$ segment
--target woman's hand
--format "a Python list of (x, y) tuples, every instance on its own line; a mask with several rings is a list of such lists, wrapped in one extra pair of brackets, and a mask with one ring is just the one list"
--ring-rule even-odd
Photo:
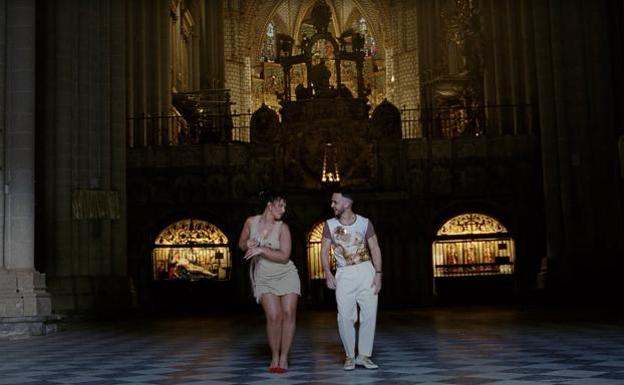
[(263, 247), (259, 247), (255, 246), (256, 247), (250, 247), (245, 254), (244, 259), (247, 260), (248, 260), (258, 255), (263, 253)]
[(259, 246), (259, 242), (257, 240), (253, 239), (248, 239), (246, 243), (247, 249), (250, 249)]

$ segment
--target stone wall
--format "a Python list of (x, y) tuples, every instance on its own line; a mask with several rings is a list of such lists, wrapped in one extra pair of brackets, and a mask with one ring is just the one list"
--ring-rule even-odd
[[(136, 100), (126, 94), (127, 80), (135, 87), (136, 72), (127, 72), (126, 61), (127, 11), (136, 17), (138, 12), (123, 0), (109, 2), (85, 1), (76, 3), (59, 1), (42, 2), (39, 10), (38, 37), (38, 80), (37, 171), (38, 175), (37, 230), (37, 261), (46, 273), (54, 310), (58, 312), (76, 311), (126, 302), (129, 293), (126, 275), (126, 204), (125, 173), (127, 101)], [(118, 197), (120, 212), (114, 216), (101, 215), (96, 218), (80, 218), (72, 216), (72, 198), (77, 190), (110, 192)], [(139, 89), (152, 93), (157, 92), (144, 81)], [(151, 105), (158, 99), (157, 95), (144, 103)], [(100, 285), (102, 281), (116, 281), (114, 285)], [(132, 20), (149, 18), (147, 14)], [(150, 35), (156, 42), (160, 35)]]

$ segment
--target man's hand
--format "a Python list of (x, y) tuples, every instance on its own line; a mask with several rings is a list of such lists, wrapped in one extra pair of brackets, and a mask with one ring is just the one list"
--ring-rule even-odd
[(326, 284), (329, 289), (334, 290), (336, 289), (336, 281), (334, 275), (330, 272), (325, 272), (326, 276)]
[(371, 285), (374, 289), (374, 294), (376, 295), (380, 292), (382, 285), (382, 279), (381, 274), (375, 273), (375, 276)]

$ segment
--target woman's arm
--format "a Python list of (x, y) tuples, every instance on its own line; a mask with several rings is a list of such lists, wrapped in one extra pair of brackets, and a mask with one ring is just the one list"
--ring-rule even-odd
[(258, 243), (253, 241), (249, 243), (250, 239), (250, 230), (252, 217), (248, 217), (245, 222), (241, 233), (239, 238), (238, 245), (241, 250), (246, 252), (249, 248), (254, 246)]
[(280, 249), (273, 249), (265, 246), (259, 247), (250, 247), (245, 255), (245, 259), (249, 259), (258, 254), (262, 254), (265, 258), (274, 262), (284, 263), (288, 262), (291, 251), (291, 235), (288, 227), (284, 222), (280, 227), (280, 233), (279, 237), (280, 243)]

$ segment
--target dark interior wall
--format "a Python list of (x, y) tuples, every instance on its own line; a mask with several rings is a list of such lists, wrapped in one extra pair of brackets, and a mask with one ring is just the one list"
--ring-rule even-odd
[[(481, 0), (473, 3), (478, 7), (483, 55), (484, 102), (491, 105), (528, 104), (539, 128), (541, 166), (547, 247), (542, 253), (547, 259), (549, 286), (555, 292), (577, 291), (586, 292), (589, 296), (620, 291), (621, 285), (617, 276), (622, 269), (624, 250), (622, 181), (617, 144), (624, 126), (621, 119), (623, 80), (623, 5), (622, 1), (573, 1), (551, 0), (503, 1)], [(440, 16), (443, 9), (451, 9), (460, 2), (438, 0), (419, 3), (419, 35), (421, 72), (426, 76), (453, 73), (449, 55), (449, 44), (443, 31), (444, 21)], [(526, 127), (526, 122), (513, 115), (503, 114), (496, 117), (506, 123), (499, 126), (504, 134), (511, 134)]]
[[(432, 298), (430, 247), (437, 225), (464, 209), (480, 209), (499, 216), (515, 233), (519, 257), (516, 284), (520, 293), (532, 290), (542, 257), (546, 257), (547, 288), (565, 295), (571, 291), (591, 295), (620, 292), (624, 250), (622, 173), (617, 145), (624, 132), (621, 115), (624, 106), (623, 81), (624, 6), (622, 1), (539, 0), (515, 1), (480, 0), (479, 4), (484, 36), (484, 88), (487, 104), (526, 103), (533, 105), (540, 129), (530, 133), (517, 131), (513, 120), (488, 144), (464, 143), (460, 140), (412, 141), (381, 160), (380, 174), (373, 178), (392, 182), (389, 186), (379, 185), (357, 208), (378, 223), (382, 249), (389, 262), (384, 302), (425, 304)], [(242, 220), (253, 211), (247, 195), (255, 186), (241, 194), (239, 187), (247, 176), (258, 178), (253, 162), (220, 170), (200, 165), (194, 170), (171, 169), (160, 174), (148, 165), (136, 166), (128, 161), (128, 192), (126, 196), (126, 118), (140, 113), (163, 114), (171, 104), (167, 25), (169, 18), (167, 2), (152, 3), (117, 0), (109, 3), (85, 1), (37, 1), (37, 266), (52, 278), (51, 291), (66, 294), (58, 303), (69, 306), (90, 306), (97, 277), (125, 277), (127, 260), (129, 276), (148, 289), (144, 271), (154, 233), (178, 217), (198, 213), (221, 227), (234, 243)], [(123, 198), (128, 197), (129, 244), (126, 252), (125, 213), (122, 221), (75, 221), (71, 219), (71, 192), (79, 187), (118, 190)], [(448, 1), (419, 1), (419, 61), (422, 71), (439, 71), (440, 56), (439, 12)], [(214, 21), (201, 33), (212, 38), (201, 42), (211, 54), (200, 57), (218, 83), (222, 78), (222, 28), (214, 2), (191, 2), (196, 13)], [(314, 191), (292, 207), (307, 213), (292, 223), (300, 233), (328, 213)], [(229, 187), (205, 192), (196, 199), (192, 190), (165, 201), (153, 196), (168, 196), (176, 178), (194, 174), (208, 189), (225, 181)], [(242, 263), (232, 284), (238, 300), (250, 299)], [(298, 237), (295, 259), (305, 280), (305, 251), (303, 234)], [(533, 140), (524, 154), (522, 141), (512, 134)], [(456, 155), (472, 151), (475, 147), (484, 156)], [(229, 200), (215, 201), (216, 196), (227, 196)], [(205, 76), (200, 85), (213, 84)], [(136, 200), (148, 191), (147, 201)]]
[(547, 237), (551, 276), (551, 287), (565, 294), (584, 295), (595, 298), (612, 298), (611, 293), (620, 292), (622, 280), (617, 277), (621, 271), (624, 248), (622, 205), (622, 181), (618, 168), (617, 141), (622, 132), (621, 98), (613, 97), (622, 93), (622, 2), (608, 1), (583, 2), (533, 1), (533, 26), (538, 97), (540, 113)]
[[(510, 281), (505, 300), (510, 301), (535, 292), (537, 275), (544, 248), (542, 208), (538, 144), (535, 137), (519, 136), (492, 138), (468, 138), (452, 142), (444, 139), (433, 141), (419, 140), (386, 142), (376, 154), (373, 163), (392, 160), (384, 170), (391, 174), (376, 176), (374, 187), (357, 189), (356, 212), (372, 219), (377, 232), (384, 261), (384, 289), (381, 295), (383, 306), (417, 306), (435, 303), (432, 261), (432, 244), (439, 227), (455, 215), (470, 212), (479, 212), (493, 216), (505, 225), (516, 242), (517, 252), (516, 274)], [(219, 227), (228, 237), (233, 255), (232, 281), (206, 284), (190, 284), (184, 289), (190, 294), (193, 286), (212, 294), (219, 292), (223, 307), (255, 306), (251, 296), (247, 267), (236, 245), (245, 217), (260, 212), (255, 194), (263, 188), (258, 183), (266, 178), (251, 177), (258, 163), (268, 161), (257, 157), (253, 144), (216, 144), (190, 146), (185, 148), (131, 149), (128, 174), (129, 202), (129, 273), (134, 281), (144, 307), (162, 306), (163, 285), (153, 282), (151, 260), (152, 245), (159, 232), (175, 221), (191, 217), (205, 220)], [(332, 302), (333, 293), (324, 288), (324, 282), (310, 282), (307, 268), (307, 236), (313, 225), (332, 216), (329, 206), (330, 193), (321, 189), (299, 189), (293, 187), (284, 189), (289, 198), (287, 220), (293, 237), (293, 260), (299, 270), (303, 291), (302, 306), (326, 306)], [(280, 155), (279, 145), (264, 145), (262, 153)], [(278, 190), (283, 176), (276, 172), (269, 179)], [(196, 291), (188, 300), (190, 308), (202, 302)], [(277, 171), (284, 168), (276, 165), (284, 161), (277, 158), (269, 161)], [(172, 166), (182, 162), (188, 165), (184, 168)]]
[[(126, 3), (122, 0), (107, 1), (36, 1), (37, 22), (36, 49), (36, 102), (37, 106), (36, 139), (36, 263), (46, 274), (48, 289), (52, 296), (52, 303), (55, 311), (71, 311), (127, 302), (125, 202), (126, 46)], [(74, 192), (79, 191), (117, 192), (119, 210), (114, 217), (80, 218), (73, 216), (73, 206), (83, 204), (74, 198)]]

